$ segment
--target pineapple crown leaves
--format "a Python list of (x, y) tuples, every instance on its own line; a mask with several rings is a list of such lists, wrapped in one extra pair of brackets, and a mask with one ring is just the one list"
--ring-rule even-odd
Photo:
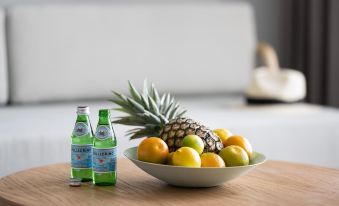
[(183, 116), (187, 110), (181, 110), (180, 106), (170, 94), (166, 93), (160, 97), (159, 93), (152, 82), (149, 87), (149, 85), (145, 79), (142, 91), (140, 93), (129, 80), (129, 97), (114, 91), (113, 92), (115, 98), (111, 101), (119, 107), (114, 109), (126, 114), (126, 116), (118, 117), (113, 123), (121, 124), (131, 126), (135, 126), (137, 127), (126, 132), (129, 137), (130, 135), (130, 139), (134, 139), (143, 137), (148, 136), (159, 136), (163, 125), (169, 122), (169, 120), (177, 118)]

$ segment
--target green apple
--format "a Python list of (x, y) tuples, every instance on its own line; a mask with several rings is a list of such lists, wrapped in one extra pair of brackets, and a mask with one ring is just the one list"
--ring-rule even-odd
[(240, 166), (244, 166), (249, 164), (249, 159), (248, 155), (244, 149), (239, 146), (233, 145), (229, 146), (226, 146), (228, 147), (222, 149), (219, 154), (224, 161), (227, 167)]
[(189, 135), (185, 136), (182, 143), (182, 147), (189, 147), (195, 149), (199, 154), (203, 154), (202, 153), (204, 149), (204, 144), (202, 140), (199, 136), (195, 135)]

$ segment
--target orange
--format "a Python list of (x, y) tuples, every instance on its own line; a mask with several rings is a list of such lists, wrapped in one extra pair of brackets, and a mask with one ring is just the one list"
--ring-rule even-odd
[(201, 167), (201, 160), (199, 154), (195, 149), (188, 147), (182, 147), (175, 151), (172, 158), (173, 164), (173, 165), (177, 166), (196, 167)]
[(207, 153), (203, 153), (201, 156), (201, 167), (225, 167), (225, 163), (223, 159), (218, 155), (214, 153), (209, 152)]
[(138, 160), (148, 162), (160, 164), (162, 164), (166, 162), (169, 151), (167, 144), (161, 139), (157, 137), (150, 137), (148, 138), (143, 140), (139, 145), (137, 150)]
[(225, 143), (230, 136), (232, 136), (232, 134), (229, 130), (220, 128), (218, 129), (213, 130), (214, 134), (216, 134), (219, 138), (223, 144), (225, 146), (223, 147), (227, 147), (225, 145)]
[(234, 145), (239, 146), (245, 150), (249, 157), (250, 158), (253, 156), (253, 152), (252, 147), (249, 141), (244, 137), (238, 135), (234, 135), (230, 137), (225, 141), (224, 147), (231, 146), (229, 145)]

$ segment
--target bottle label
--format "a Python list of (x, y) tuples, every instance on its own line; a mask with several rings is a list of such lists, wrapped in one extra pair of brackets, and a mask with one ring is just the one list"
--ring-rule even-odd
[(77, 122), (75, 125), (73, 132), (73, 135), (76, 136), (82, 136), (86, 135), (90, 133), (90, 129), (89, 127), (86, 123), (82, 122)]
[(92, 166), (92, 144), (82, 145), (72, 144), (71, 147), (71, 164), (72, 168), (91, 168)]
[(110, 129), (109, 125), (99, 125), (96, 130), (95, 137), (101, 140), (102, 140), (106, 139), (110, 137), (113, 137), (113, 133), (111, 127)]
[(112, 147), (114, 148), (107, 148), (103, 149), (97, 148), (93, 148), (93, 171), (96, 172), (100, 172), (102, 173), (107, 172), (111, 172), (116, 171), (116, 165), (117, 151), (117, 147)]

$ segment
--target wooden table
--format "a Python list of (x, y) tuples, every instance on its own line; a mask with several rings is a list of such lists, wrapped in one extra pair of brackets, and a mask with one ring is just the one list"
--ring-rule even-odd
[(269, 161), (242, 177), (218, 187), (197, 189), (181, 188), (170, 186), (150, 176), (139, 169), (126, 159), (119, 159), (118, 170), (118, 182), (116, 187), (100, 187), (94, 186), (89, 183), (84, 184), (80, 187), (68, 187), (68, 180), (70, 169), (69, 164), (57, 164), (24, 171), (0, 179), (0, 205), (63, 205), (67, 206), (82, 205), (94, 205), (98, 206), (113, 205), (195, 205), (265, 205), (339, 205), (339, 170), (329, 169), (313, 166), (274, 161)]

